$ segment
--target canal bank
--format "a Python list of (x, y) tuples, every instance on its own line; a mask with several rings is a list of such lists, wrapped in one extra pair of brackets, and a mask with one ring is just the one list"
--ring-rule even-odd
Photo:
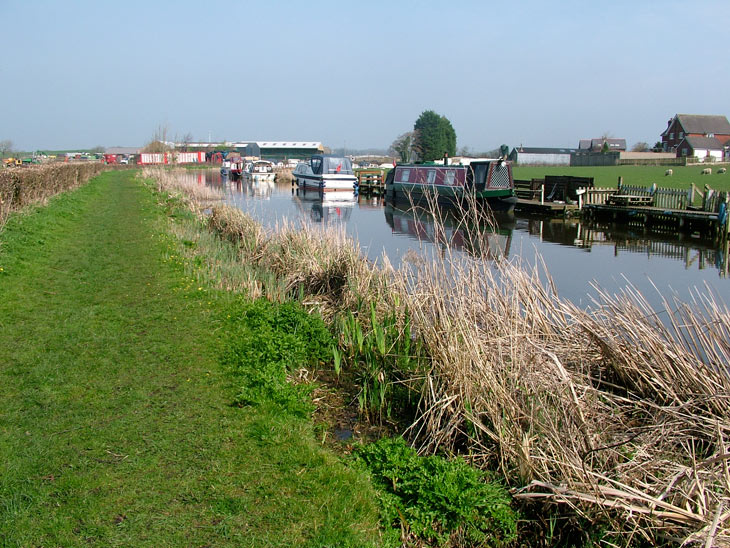
[[(619, 546), (660, 545), (671, 529), (673, 538), (711, 543), (730, 534), (722, 503), (730, 487), (723, 482), (724, 442), (728, 432), (730, 380), (727, 373), (728, 317), (723, 302), (696, 293), (691, 305), (674, 298), (663, 300), (659, 311), (634, 287), (618, 295), (601, 292), (589, 311), (556, 296), (553, 285), (545, 285), (537, 272), (509, 261), (492, 260), (503, 238), (478, 231), (457, 240), (442, 237), (451, 231), (437, 221), (432, 226), (440, 253), (414, 256), (397, 270), (373, 265), (343, 233), (341, 223), (331, 226), (291, 223), (268, 228), (235, 208), (214, 205), (208, 226), (237, 246), (239, 262), (250, 269), (244, 285), (272, 296), (293, 295), (328, 318), (338, 338), (331, 378), (354, 378), (360, 418), (379, 425), (396, 417), (410, 419), (403, 433), (423, 453), (461, 454), (487, 469), (496, 466), (517, 500), (528, 510), (545, 501), (540, 520), (576, 525), (560, 529), (561, 543), (596, 535)], [(312, 200), (312, 210), (323, 220), (325, 207), (336, 213), (343, 204)], [(269, 187), (265, 203), (273, 202), (278, 189)], [(302, 197), (288, 191), (288, 200), (300, 206)], [(687, 474), (698, 462), (701, 475)], [(171, 171), (161, 178), (174, 185)], [(261, 188), (244, 189), (254, 197)], [(222, 274), (220, 284), (230, 281)]]

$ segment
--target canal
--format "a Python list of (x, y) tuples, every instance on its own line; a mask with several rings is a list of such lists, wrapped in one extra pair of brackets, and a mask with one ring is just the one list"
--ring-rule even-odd
[[(687, 236), (661, 236), (639, 233), (620, 226), (596, 227), (587, 225), (576, 219), (544, 219), (515, 215), (497, 217), (498, 226), (486, 235), (487, 255), (494, 260), (514, 260), (530, 266), (544, 262), (560, 295), (583, 307), (589, 306), (596, 293), (594, 285), (609, 293), (619, 293), (631, 286), (641, 291), (652, 305), (658, 306), (661, 300), (658, 292), (667, 297), (677, 294), (682, 300), (690, 300), (693, 293), (711, 293), (726, 303), (730, 301), (730, 278), (726, 276), (727, 262), (725, 253), (710, 242)], [(395, 267), (428, 253), (437, 252), (443, 244), (434, 236), (434, 221), (427, 213), (416, 214), (400, 204), (397, 208), (375, 197), (330, 194), (324, 200), (315, 192), (304, 193), (286, 183), (248, 183), (223, 179), (217, 170), (186, 173), (198, 184), (205, 184), (221, 189), (225, 194), (227, 203), (243, 210), (269, 228), (283, 221), (342, 227), (357, 243), (370, 260), (377, 263), (385, 254)], [(446, 216), (444, 233), (452, 247), (466, 253), (471, 251), (469, 242), (456, 219)]]

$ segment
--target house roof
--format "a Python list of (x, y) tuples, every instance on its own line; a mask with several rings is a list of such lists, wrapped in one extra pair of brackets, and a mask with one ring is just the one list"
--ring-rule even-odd
[(609, 149), (619, 149), (626, 150), (626, 139), (610, 138), (594, 138), (592, 139), (581, 139), (579, 142), (579, 149), (584, 150), (599, 149), (603, 147), (603, 143), (605, 142), (609, 145)]
[(626, 149), (626, 139), (608, 138), (605, 139), (599, 138), (596, 139), (592, 139), (592, 147), (598, 148), (602, 147), (605, 141), (609, 146), (609, 148), (619, 148)]
[(577, 149), (573, 148), (560, 148), (538, 147), (515, 147), (516, 153), (541, 154), (569, 154), (577, 152)]
[(699, 149), (718, 150), (723, 150), (723, 146), (718, 139), (711, 137), (699, 137), (689, 136), (684, 138), (682, 142), (679, 146), (686, 142), (693, 150)]
[[(700, 134), (730, 134), (730, 124), (725, 116), (721, 115), (702, 115), (678, 114), (675, 116), (685, 133)], [(671, 126), (671, 122), (670, 124), (661, 135), (665, 135)]]

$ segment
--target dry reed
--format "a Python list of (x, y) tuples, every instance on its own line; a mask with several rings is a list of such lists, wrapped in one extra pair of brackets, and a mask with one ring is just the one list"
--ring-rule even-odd
[(139, 174), (141, 178), (154, 180), (157, 185), (158, 192), (167, 192), (174, 195), (183, 200), (186, 205), (194, 212), (198, 213), (223, 199), (222, 191), (207, 186), (201, 173), (191, 172), (184, 169), (167, 169), (160, 167), (144, 167)]
[[(691, 303), (666, 298), (661, 310), (654, 310), (641, 293), (630, 287), (620, 296), (600, 292), (591, 311), (581, 309), (558, 297), (543, 265), (527, 268), (514, 261), (491, 262), (478, 244), (469, 258), (448, 249), (426, 261), (415, 261), (396, 271), (388, 265), (379, 270), (362, 258), (357, 248), (341, 234), (286, 225), (267, 234), (245, 214), (215, 209), (209, 226), (243, 247), (242, 260), (253, 261), (284, 281), (287, 291), (298, 292), (331, 315), (372, 302), (383, 312), (398, 306), (410, 310), (412, 336), (422, 340), (431, 360), (429, 370), (415, 373), (422, 388), (418, 416), (407, 433), (422, 452), (466, 450), (475, 463), (500, 469), (518, 499), (561, 503), (586, 518), (606, 524), (615, 544), (630, 545), (638, 535), (649, 543), (718, 546), (730, 543), (730, 380), (727, 367), (730, 362), (730, 315), (724, 304), (708, 294), (696, 293)], [(477, 231), (468, 236), (476, 243), (484, 236)]]

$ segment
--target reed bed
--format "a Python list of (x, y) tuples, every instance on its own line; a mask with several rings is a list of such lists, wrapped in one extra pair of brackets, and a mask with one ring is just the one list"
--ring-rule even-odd
[(105, 169), (104, 164), (91, 163), (87, 164), (63, 164), (31, 166), (27, 166), (16, 168), (7, 168), (0, 170), (0, 227), (1, 229), (10, 213), (20, 210), (29, 205), (43, 202), (50, 197), (65, 191), (78, 187)]
[[(251, 262), (280, 281), (282, 289), (321, 309), (329, 319), (357, 313), (365, 329), (377, 330), (378, 319), (388, 315), (399, 323), (400, 337), (416, 341), (427, 356), (404, 382), (419, 392), (417, 413), (406, 433), (420, 452), (464, 453), (477, 465), (499, 469), (518, 500), (543, 502), (582, 517), (605, 530), (604, 542), (627, 546), (638, 543), (692, 546), (730, 546), (730, 377), (730, 314), (726, 306), (708, 292), (697, 292), (690, 303), (666, 297), (660, 310), (654, 310), (642, 294), (630, 287), (618, 296), (599, 291), (591, 310), (583, 310), (558, 297), (543, 265), (528, 268), (514, 261), (491, 261), (477, 229), (472, 232), (473, 256), (465, 256), (450, 250), (394, 271), (388, 264), (375, 269), (341, 233), (286, 225), (268, 233), (240, 211), (214, 207), (208, 226), (240, 247), (239, 260)], [(384, 345), (383, 356), (397, 347)], [(370, 326), (364, 310), (372, 310)]]
[(144, 167), (140, 173), (140, 178), (153, 180), (156, 182), (158, 192), (167, 192), (176, 196), (184, 202), (191, 211), (199, 213), (209, 208), (214, 204), (221, 201), (224, 197), (223, 192), (205, 185), (203, 177), (199, 174), (182, 168), (168, 169), (160, 167)]

